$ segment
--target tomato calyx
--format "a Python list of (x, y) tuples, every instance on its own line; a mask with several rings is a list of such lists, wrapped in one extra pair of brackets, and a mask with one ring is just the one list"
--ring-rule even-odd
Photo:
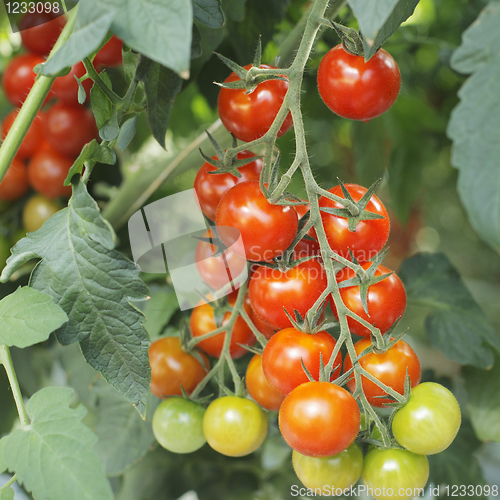
[(295, 319), (283, 305), (283, 310), (295, 329), (304, 333), (313, 335), (334, 325), (325, 321), (319, 321), (326, 305), (326, 299), (317, 309), (309, 320), (308, 313), (303, 317), (295, 308), (293, 312)]
[(362, 35), (356, 29), (344, 26), (333, 21), (330, 22), (333, 28), (341, 39), (342, 46), (346, 52), (352, 55), (364, 57), (364, 47)]

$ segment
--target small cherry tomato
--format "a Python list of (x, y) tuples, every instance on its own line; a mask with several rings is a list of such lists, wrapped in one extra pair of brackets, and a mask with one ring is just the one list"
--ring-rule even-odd
[(203, 430), (208, 443), (213, 449), (224, 455), (235, 457), (245, 456), (256, 450), (263, 442), (267, 434), (268, 422), (265, 412), (254, 402), (248, 399), (232, 396), (226, 396), (214, 400), (207, 408), (203, 421)]
[[(218, 97), (218, 109), (220, 118), (226, 129), (241, 141), (248, 142), (262, 137), (270, 128), (282, 104), (289, 85), (287, 81), (273, 79), (260, 83), (252, 93), (247, 94), (245, 89), (233, 89), (221, 88)], [(293, 123), (291, 112), (285, 119), (278, 133), (278, 138), (290, 129)], [(234, 72), (223, 82), (227, 83), (239, 80), (238, 76)], [(274, 67), (262, 64), (259, 68), (272, 68)], [(253, 65), (243, 67), (248, 70)]]
[(363, 484), (371, 490), (369, 494), (378, 500), (410, 499), (423, 493), (416, 494), (418, 490), (424, 488), (429, 476), (429, 466), (427, 457), (413, 454), (408, 451), (399, 449), (373, 449), (365, 456), (362, 475)]
[[(214, 309), (202, 299), (197, 306), (193, 309), (190, 319), (190, 327), (193, 337), (199, 337), (212, 331), (217, 328), (214, 316)], [(256, 339), (248, 325), (241, 316), (238, 316), (231, 331), (231, 338), (229, 350), (231, 357), (235, 359), (240, 357), (248, 352), (241, 344), (250, 346), (256, 343)], [(225, 338), (226, 332), (224, 331), (199, 342), (198, 347), (211, 356), (218, 358), (221, 354)], [(238, 292), (236, 291), (227, 296), (230, 307), (235, 304)], [(226, 325), (231, 316), (231, 312), (225, 312), (223, 318), (222, 325)], [(249, 304), (245, 301), (244, 307), (249, 315), (251, 310)]]
[(276, 331), (272, 326), (268, 325), (265, 321), (261, 320), (259, 316), (254, 312), (252, 307), (252, 314), (251, 318), (255, 326), (256, 326), (260, 333), (261, 333), (267, 338), (265, 339), (270, 339), (276, 332)]
[[(363, 310), (359, 286), (352, 286), (339, 289), (342, 299), (347, 308), (380, 330), (382, 334), (389, 330), (396, 320), (402, 316), (406, 308), (406, 292), (403, 284), (397, 274), (393, 273), (381, 281), (370, 286), (368, 290), (367, 307), (369, 315)], [(351, 333), (365, 337), (370, 337), (370, 331), (352, 318), (348, 316), (347, 320)], [(340, 283), (355, 277), (355, 272), (349, 268), (344, 268), (337, 274), (336, 279)], [(375, 277), (392, 272), (380, 264), (375, 272)], [(337, 312), (332, 297), (330, 297), (332, 311), (337, 317)], [(365, 270), (370, 267), (371, 262), (366, 262), (361, 265)]]
[(311, 457), (301, 454), (294, 450), (292, 454), (292, 459), (293, 467), (297, 476), (306, 488), (313, 490), (319, 489), (324, 496), (340, 496), (342, 491), (349, 488), (355, 484), (361, 476), (363, 465), (363, 455), (357, 443), (353, 442), (348, 448), (335, 455), (328, 457)]
[(369, 121), (387, 111), (392, 105), (398, 96), (401, 84), (401, 78), (398, 65), (389, 53), (382, 48), (366, 63), (364, 57), (350, 54), (343, 49), (342, 45), (337, 45), (328, 52), (323, 58), (318, 69), (317, 78), (318, 88), (321, 98), (332, 111), (342, 117), (357, 120)]
[(287, 395), (280, 408), (279, 415), (279, 425), (281, 433), (286, 442), (295, 450), (304, 455), (316, 457), (327, 457), (335, 455), (348, 448), (356, 438), (360, 427), (360, 413), (357, 403), (351, 394), (344, 389), (332, 383), (315, 381), (305, 383), (298, 386)]
[[(336, 342), (332, 336), (324, 330), (314, 334), (308, 334), (291, 327), (277, 332), (267, 343), (262, 354), (262, 364), (265, 377), (274, 389), (287, 396), (296, 386), (310, 381), (302, 367), (302, 362), (315, 380), (319, 380), (320, 356), (326, 367), (335, 348)], [(331, 380), (335, 379), (340, 373), (342, 358), (339, 351), (334, 361)]]
[(161, 402), (154, 413), (152, 423), (153, 432), (157, 440), (161, 446), (169, 451), (182, 454), (194, 452), (203, 446), (206, 442), (203, 430), (203, 418), (206, 410), (200, 405), (188, 400), (177, 397), (173, 397)]
[(158, 397), (163, 398), (174, 395), (182, 395), (181, 385), (189, 395), (210, 370), (210, 364), (208, 359), (203, 353), (199, 353), (203, 361), (203, 365), (196, 357), (182, 349), (179, 338), (175, 337), (162, 337), (151, 344), (149, 351), (149, 357), (151, 368), (151, 392)]
[[(43, 133), (42, 115), (38, 114), (33, 121), (17, 153), (16, 154), (16, 158), (20, 160), (25, 160), (33, 155), (42, 141)], [(18, 109), (17, 109), (10, 112), (4, 119), (2, 125), (2, 138), (5, 139), (19, 111)]]
[[(353, 233), (348, 228), (348, 222), (346, 218), (327, 213), (321, 211), (321, 216), (327, 239), (331, 249), (350, 261), (350, 249), (359, 263), (371, 260), (384, 246), (387, 241), (390, 230), (390, 223), (387, 211), (377, 195), (373, 195), (364, 210), (384, 217), (380, 219), (364, 220), (359, 221)], [(359, 201), (366, 192), (367, 188), (354, 184), (344, 184), (354, 200)], [(323, 196), (319, 200), (319, 206), (325, 208), (344, 208), (338, 203)], [(344, 198), (340, 185), (331, 188), (329, 192), (340, 197)]]
[(321, 254), (320, 247), (319, 243), (315, 240), (303, 238), (297, 244), (294, 249), (293, 255), (293, 259), (299, 259), (304, 258), (310, 256), (320, 256)]
[(284, 252), (292, 242), (296, 235), (298, 227), (298, 220), (296, 211), (290, 206), (271, 205), (261, 191), (258, 181), (248, 181), (234, 186), (226, 192), (220, 201), (217, 209), (216, 222), (218, 228), (228, 227), (237, 229), (240, 233), (243, 244), (243, 248), (225, 233), (227, 231), (219, 231), (221, 239), (228, 247), (232, 245), (235, 252), (252, 261), (270, 261)]
[[(257, 159), (238, 169), (241, 175), (239, 178), (229, 173), (219, 174), (209, 174), (217, 169), (208, 163), (204, 163), (197, 174), (194, 183), (194, 188), (196, 192), (201, 209), (205, 216), (214, 221), (216, 216), (217, 207), (223, 195), (231, 188), (235, 185), (244, 182), (253, 180), (258, 181), (263, 164), (262, 159)], [(247, 150), (237, 154), (237, 159), (243, 159), (256, 156)], [(212, 158), (217, 160), (217, 157)]]
[(42, 226), (44, 222), (61, 209), (61, 206), (53, 201), (41, 195), (34, 195), (28, 200), (23, 208), (22, 217), (23, 225), (27, 232), (33, 232), (37, 230)]
[(110, 40), (106, 43), (96, 55), (93, 62), (95, 66), (99, 68), (104, 66), (109, 67), (117, 66), (121, 65), (123, 61), (122, 56), (122, 51), (123, 41), (119, 39), (116, 35), (113, 35)]
[(28, 174), (25, 165), (18, 159), (14, 158), (4, 177), (0, 183), (0, 200), (7, 201), (13, 201), (19, 199), (28, 192), (29, 188)]
[(419, 455), (430, 455), (439, 453), (447, 448), (454, 440), (459, 430), (461, 423), (461, 411), (455, 396), (442, 385), (431, 382), (425, 382), (413, 388), (409, 400), (406, 405), (395, 414), (392, 424), (393, 435), (401, 445), (408, 450)]
[(60, 34), (66, 23), (64, 15), (57, 16), (54, 12), (28, 12), (23, 17), (19, 24), (20, 33), (23, 45), (29, 52), (43, 56), (47, 56), (55, 44)]
[(316, 260), (307, 260), (284, 272), (262, 266), (255, 271), (250, 280), (249, 289), (250, 302), (257, 316), (277, 330), (293, 326), (284, 311), (284, 308), (294, 318), (294, 310), (298, 311), (304, 319), (306, 312), (311, 308), (327, 287), (326, 273), (320, 263)]
[(269, 383), (264, 374), (262, 367), (262, 356), (258, 354), (255, 354), (250, 361), (247, 368), (245, 379), (247, 389), (250, 396), (264, 409), (272, 411), (278, 411), (285, 396), (276, 391)]
[[(68, 105), (78, 105), (78, 94), (79, 86), (75, 79), (75, 76), (80, 78), (86, 74), (86, 69), (82, 62), (80, 62), (72, 66), (71, 71), (67, 75), (56, 78), (52, 87), (52, 91), (58, 100)], [(93, 82), (89, 77), (81, 83), (86, 93), (87, 99), (88, 99)]]
[[(417, 356), (411, 347), (405, 342), (401, 340), (384, 353), (377, 354), (373, 352), (365, 355), (359, 360), (359, 364), (369, 373), (377, 379), (400, 394), (404, 394), (404, 387), (406, 374), (407, 370), (410, 378), (411, 387), (417, 386), (420, 381), (421, 371), (420, 363)], [(382, 398), (386, 393), (373, 382), (362, 376), (361, 376), (363, 391), (368, 401), (372, 406), (379, 407), (384, 407), (384, 404), (394, 402), (393, 398)], [(358, 356), (371, 345), (371, 340), (366, 338), (359, 341), (354, 345), (356, 353)], [(348, 355), (344, 362), (344, 373), (352, 368), (352, 363), (351, 359)], [(354, 376), (349, 379), (347, 384), (352, 393), (356, 387)]]

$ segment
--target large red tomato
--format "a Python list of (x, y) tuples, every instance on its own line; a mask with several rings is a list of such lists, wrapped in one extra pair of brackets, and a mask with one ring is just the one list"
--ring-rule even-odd
[(0, 200), (5, 201), (13, 201), (23, 196), (29, 189), (29, 184), (27, 171), (25, 165), (18, 159), (14, 158), (11, 164), (7, 170), (0, 184)]
[(317, 77), (318, 89), (322, 99), (333, 112), (345, 118), (368, 121), (382, 114), (390, 108), (398, 96), (401, 84), (401, 78), (398, 66), (393, 57), (382, 48), (366, 63), (364, 57), (350, 54), (343, 49), (342, 45), (338, 45), (330, 50), (323, 58), (318, 69)]
[[(360, 359), (359, 364), (369, 373), (377, 379), (400, 394), (404, 394), (404, 386), (407, 369), (410, 379), (411, 387), (417, 386), (420, 381), (421, 371), (420, 363), (417, 356), (411, 347), (405, 342), (401, 340), (384, 353), (377, 354), (373, 352), (365, 355)], [(382, 398), (386, 393), (373, 382), (362, 376), (362, 381), (363, 391), (368, 401), (372, 406), (379, 407), (384, 407), (385, 403), (395, 402), (392, 398)], [(354, 345), (357, 356), (371, 345), (371, 339), (362, 339)], [(348, 355), (344, 362), (344, 373), (352, 368), (352, 361)], [(348, 380), (348, 388), (353, 392), (356, 387), (354, 376)]]
[(22, 43), (26, 49), (32, 53), (43, 56), (47, 56), (53, 47), (66, 23), (66, 18), (62, 15), (56, 17), (56, 14), (52, 12), (27, 12), (19, 24)]
[[(319, 380), (320, 360), (321, 356), (324, 366), (328, 363), (336, 345), (335, 339), (325, 331), (321, 331), (315, 334), (310, 334), (299, 331), (294, 328), (287, 328), (276, 333), (267, 343), (264, 349), (262, 357), (263, 372), (271, 386), (282, 394), (286, 395), (299, 385), (308, 382), (308, 378), (302, 367), (301, 361), (315, 380)], [(335, 379), (340, 373), (342, 358), (340, 352), (338, 352), (333, 365), (334, 369), (331, 376), (331, 380)]]
[(284, 329), (292, 326), (283, 308), (294, 318), (294, 310), (298, 311), (303, 318), (327, 287), (327, 278), (323, 268), (317, 260), (308, 260), (284, 272), (262, 266), (255, 271), (250, 279), (249, 290), (250, 301), (253, 309), (260, 318), (268, 324), (277, 329)]
[[(208, 163), (204, 163), (197, 174), (194, 183), (194, 188), (196, 192), (201, 209), (205, 216), (212, 220), (215, 220), (217, 207), (223, 195), (231, 188), (235, 185), (247, 181), (253, 180), (258, 181), (263, 164), (262, 159), (257, 159), (238, 169), (241, 175), (239, 178), (229, 173), (219, 174), (209, 174), (217, 169)], [(256, 156), (247, 150), (237, 154), (237, 159), (243, 159)], [(218, 159), (214, 156), (213, 159)]]
[(262, 364), (262, 356), (258, 354), (255, 354), (250, 361), (246, 370), (245, 381), (249, 395), (262, 407), (271, 411), (278, 411), (285, 396), (275, 390), (270, 384), (263, 373)]
[[(39, 146), (43, 136), (42, 127), (42, 117), (40, 112), (33, 121), (16, 155), (17, 159), (24, 160), (32, 156)], [(19, 111), (17, 108), (6, 115), (2, 124), (2, 138), (6, 137)]]
[[(246, 94), (245, 89), (233, 89), (221, 88), (218, 97), (218, 109), (220, 118), (226, 129), (241, 141), (248, 142), (262, 137), (270, 128), (282, 104), (289, 85), (287, 81), (277, 80), (269, 80), (259, 84), (252, 93)], [(285, 119), (278, 133), (278, 137), (288, 131), (293, 123), (290, 112)], [(226, 83), (239, 80), (238, 76), (233, 71), (225, 81)], [(274, 68), (267, 65), (261, 65), (260, 68)], [(243, 67), (248, 70), (252, 65)]]
[[(348, 228), (348, 222), (346, 218), (322, 212), (321, 215), (326, 236), (331, 249), (350, 261), (349, 248), (359, 262), (365, 262), (372, 259), (383, 247), (387, 241), (390, 230), (390, 223), (387, 211), (377, 195), (373, 195), (364, 210), (383, 216), (383, 219), (363, 220), (359, 221), (353, 233)], [(367, 188), (354, 184), (344, 184), (354, 200), (359, 201), (366, 192)], [(339, 203), (322, 196), (319, 201), (320, 207), (338, 209), (343, 207)], [(340, 184), (328, 190), (335, 195), (344, 198)]]
[(113, 35), (110, 40), (106, 43), (96, 55), (93, 62), (96, 67), (100, 67), (104, 66), (108, 67), (117, 66), (121, 65), (123, 61), (122, 58), (122, 51), (123, 41), (119, 39), (116, 35)]
[[(340, 289), (340, 293), (343, 301), (347, 308), (354, 312), (384, 333), (393, 325), (396, 320), (402, 316), (406, 308), (406, 294), (404, 286), (399, 277), (394, 272), (390, 276), (379, 282), (370, 286), (368, 290), (367, 305), (369, 315), (366, 314), (362, 305), (360, 292), (358, 286), (345, 287)], [(352, 318), (348, 317), (348, 323), (351, 333), (365, 337), (370, 337), (370, 331)], [(356, 276), (354, 271), (348, 268), (344, 268), (338, 272), (336, 278), (339, 283), (353, 278)], [(392, 272), (380, 264), (375, 273), (375, 277)], [(337, 312), (332, 298), (330, 298), (333, 313), (337, 316)], [(370, 268), (371, 262), (366, 262), (361, 266), (365, 269)]]
[[(218, 206), (216, 217), (216, 224), (218, 228), (229, 227), (235, 228), (240, 232), (243, 243), (243, 249), (239, 244), (234, 245), (234, 251), (253, 261), (270, 261), (284, 252), (292, 242), (297, 233), (298, 225), (298, 219), (296, 211), (290, 206), (271, 205), (267, 200), (262, 192), (258, 181), (247, 181), (232, 187), (222, 198)], [(233, 239), (227, 237), (226, 231), (223, 230), (219, 232), (222, 241), (229, 247), (235, 243)]]
[(282, 436), (293, 449), (306, 456), (323, 457), (331, 456), (341, 452), (350, 446), (358, 434), (360, 422), (360, 412), (356, 401), (348, 391), (332, 383), (315, 381), (302, 384), (289, 393), (281, 405), (279, 413), (279, 425)]

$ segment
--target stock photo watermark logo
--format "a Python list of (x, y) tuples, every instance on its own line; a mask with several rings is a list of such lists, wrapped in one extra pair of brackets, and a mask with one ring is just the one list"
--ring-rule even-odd
[[(202, 297), (214, 300), (224, 296), (239, 288), (248, 278), (246, 262), (242, 239), (239, 231), (231, 227), (218, 227), (208, 224), (201, 211), (195, 190), (191, 189), (161, 199), (150, 204), (133, 214), (129, 219), (128, 228), (133, 260), (142, 272), (157, 274), (169, 273), (181, 310), (194, 308)], [(226, 248), (219, 250), (216, 244), (216, 234), (224, 241)]]

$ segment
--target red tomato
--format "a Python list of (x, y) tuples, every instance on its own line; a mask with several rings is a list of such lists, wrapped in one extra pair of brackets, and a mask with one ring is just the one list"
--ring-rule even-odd
[[(190, 327), (193, 337), (199, 337), (212, 331), (217, 328), (214, 317), (213, 308), (202, 299), (191, 313), (190, 322)], [(255, 344), (256, 339), (251, 330), (240, 315), (233, 325), (229, 351), (232, 358), (236, 359), (249, 352), (244, 348), (238, 344), (250, 345)], [(222, 332), (197, 343), (198, 347), (211, 356), (218, 358), (221, 354), (225, 338), (226, 332)], [(228, 301), (231, 306), (236, 302), (237, 292), (228, 295)], [(230, 312), (225, 312), (222, 323), (224, 326), (229, 320), (230, 316)], [(249, 303), (245, 301), (244, 307), (249, 315), (251, 310)]]
[[(236, 278), (242, 273), (246, 266), (246, 260), (228, 249), (224, 250), (220, 255), (214, 256), (217, 250), (216, 246), (204, 241), (199, 241), (196, 249), (195, 256), (196, 265), (199, 273), (203, 280), (214, 290), (218, 290)], [(202, 236), (206, 238), (213, 238), (212, 231), (208, 230)]]
[(7, 201), (13, 201), (22, 197), (29, 189), (28, 174), (25, 165), (18, 159), (14, 158), (10, 166), (7, 170), (4, 177), (0, 183), (0, 200)]
[(5, 68), (2, 78), (2, 84), (4, 92), (7, 98), (14, 106), (19, 107), (23, 103), (35, 81), (37, 75), (34, 73), (33, 68), (37, 65), (45, 62), (45, 58), (35, 54), (25, 54), (14, 57)]
[(293, 318), (295, 309), (304, 317), (309, 310), (327, 287), (327, 279), (323, 268), (317, 260), (308, 260), (284, 272), (262, 266), (255, 271), (250, 280), (249, 289), (250, 302), (256, 314), (264, 321), (276, 329), (284, 329), (292, 326), (284, 311), (284, 307)]
[[(201, 209), (205, 216), (212, 220), (215, 220), (217, 207), (223, 195), (231, 188), (235, 185), (247, 181), (253, 180), (258, 181), (263, 164), (262, 159), (258, 159), (238, 169), (241, 175), (240, 179), (229, 173), (221, 174), (208, 174), (217, 169), (208, 163), (204, 163), (197, 174), (194, 183), (194, 188), (196, 192)], [(243, 159), (256, 156), (247, 150), (237, 154), (237, 159)], [(217, 160), (217, 157), (212, 158)]]
[(97, 129), (93, 115), (91, 111), (79, 105), (69, 106), (61, 102), (54, 104), (46, 114), (44, 131), (46, 139), (52, 147), (62, 154), (69, 156), (78, 156), (85, 144), (98, 137)]
[(251, 318), (255, 326), (256, 326), (260, 333), (261, 333), (268, 339), (269, 339), (275, 334), (275, 330), (272, 326), (268, 325), (265, 321), (261, 320), (259, 316), (254, 312), (252, 307), (252, 314)]
[[(360, 263), (370, 260), (381, 250), (387, 241), (390, 230), (390, 223), (387, 211), (382, 203), (376, 195), (372, 196), (366, 207), (367, 211), (384, 216), (384, 219), (362, 220), (358, 223), (354, 232), (349, 231), (347, 219), (323, 212), (321, 215), (326, 236), (331, 249), (350, 261), (349, 248)], [(354, 184), (344, 184), (354, 200), (359, 201), (366, 192), (367, 188)], [(340, 204), (322, 196), (319, 200), (320, 207), (331, 208), (343, 208)], [(339, 184), (328, 191), (335, 195), (344, 198)]]
[(121, 65), (123, 61), (122, 58), (122, 51), (123, 41), (116, 37), (116, 35), (113, 35), (110, 40), (106, 43), (96, 55), (93, 62), (96, 67), (100, 67), (105, 66), (109, 67)]
[[(362, 304), (358, 285), (339, 289), (342, 299), (346, 307), (376, 327), (379, 328), (382, 334), (386, 332), (398, 318), (402, 316), (406, 307), (406, 294), (404, 286), (399, 277), (394, 272), (390, 276), (379, 282), (370, 286), (368, 292), (367, 305), (369, 316), (365, 313)], [(369, 337), (370, 333), (368, 329), (353, 319), (348, 317), (348, 323), (351, 333), (365, 337)], [(337, 274), (336, 278), (339, 283), (355, 277), (355, 272), (348, 268), (344, 268)], [(378, 276), (391, 272), (386, 266), (379, 265), (374, 276)], [(332, 298), (330, 298), (333, 313), (337, 316), (337, 312)], [(362, 264), (363, 269), (368, 269), (372, 262), (367, 262)]]
[[(259, 84), (252, 93), (246, 94), (244, 89), (231, 89), (221, 88), (218, 97), (218, 109), (220, 118), (226, 129), (241, 141), (248, 142), (262, 137), (270, 128), (281, 106), (289, 85), (287, 81), (277, 80), (269, 80)], [(278, 133), (278, 137), (288, 131), (293, 123), (291, 114), (289, 112)], [(226, 83), (239, 80), (238, 76), (233, 71), (225, 81)], [(274, 68), (267, 65), (261, 65), (260, 68)], [(253, 65), (243, 67), (247, 70)]]
[(262, 355), (255, 354), (249, 363), (246, 372), (245, 380), (247, 389), (250, 396), (262, 407), (271, 411), (278, 411), (285, 396), (276, 391), (269, 383), (264, 375), (262, 367)]
[(22, 43), (29, 52), (43, 56), (47, 56), (53, 47), (66, 23), (66, 18), (62, 15), (56, 17), (56, 14), (52, 12), (27, 12), (19, 24)]
[[(24, 138), (22, 143), (16, 155), (17, 159), (24, 160), (30, 157), (37, 149), (41, 142), (43, 133), (42, 128), (42, 118), (40, 114), (36, 116)], [(10, 112), (4, 119), (2, 126), (2, 138), (5, 138), (13, 123), (19, 111), (18, 109), (17, 109)]]
[[(236, 228), (240, 232), (243, 243), (243, 248), (237, 243), (234, 247), (234, 251), (252, 261), (270, 261), (284, 252), (292, 242), (297, 232), (298, 226), (297, 212), (290, 206), (271, 205), (261, 191), (258, 181), (247, 181), (232, 187), (222, 198), (218, 206), (216, 217), (217, 228), (226, 227)], [(234, 239), (228, 238), (225, 231), (219, 232), (222, 241), (229, 247), (234, 243)]]
[[(70, 72), (67, 75), (56, 78), (52, 87), (52, 90), (56, 97), (62, 102), (69, 105), (78, 105), (78, 92), (79, 86), (75, 79), (75, 76), (80, 78), (86, 74), (86, 69), (82, 62), (79, 62), (72, 67)], [(85, 90), (87, 98), (88, 99), (93, 82), (91, 79), (87, 79), (81, 83)]]
[(31, 186), (39, 193), (51, 199), (57, 198), (61, 196), (67, 197), (71, 196), (72, 191), (70, 186), (64, 186), (63, 184), (73, 163), (73, 160), (57, 152), (55, 149), (46, 147), (35, 154), (32, 158), (28, 166), (28, 175)]
[(203, 366), (197, 358), (182, 349), (179, 338), (175, 337), (162, 337), (151, 344), (149, 351), (149, 357), (151, 368), (151, 392), (158, 397), (163, 398), (174, 395), (182, 395), (181, 385), (189, 395), (195, 389), (208, 372), (210, 368), (210, 364), (208, 359), (204, 353), (199, 353), (203, 361)]
[[(365, 370), (377, 379), (400, 394), (404, 394), (404, 387), (406, 372), (407, 369), (412, 388), (420, 383), (421, 370), (420, 363), (417, 356), (411, 347), (405, 341), (398, 341), (395, 345), (385, 352), (380, 354), (372, 353), (367, 354), (360, 359), (359, 363)], [(384, 407), (384, 403), (390, 403), (395, 401), (391, 398), (379, 398), (387, 394), (383, 390), (365, 377), (362, 377), (362, 384), (364, 393), (368, 401), (372, 406), (379, 407)], [(354, 345), (357, 356), (371, 345), (371, 340), (366, 338), (359, 341)], [(352, 368), (352, 361), (348, 355), (344, 362), (344, 373)], [(354, 392), (356, 384), (353, 376), (348, 382), (349, 389)]]
[(401, 84), (401, 78), (398, 66), (393, 57), (382, 48), (365, 64), (364, 57), (349, 54), (343, 48), (341, 44), (330, 50), (323, 58), (318, 69), (317, 77), (318, 89), (321, 97), (327, 106), (335, 113), (342, 117), (357, 120), (368, 121), (382, 114), (390, 108), (398, 96)]
[(314, 240), (304, 238), (298, 242), (294, 249), (293, 255), (293, 259), (297, 259), (304, 258), (310, 256), (317, 256), (321, 255), (320, 246), (318, 242)]
[[(298, 331), (294, 328), (287, 328), (276, 333), (267, 343), (264, 349), (262, 357), (263, 370), (266, 378), (273, 388), (286, 396), (298, 385), (308, 382), (308, 378), (301, 365), (301, 361), (315, 380), (319, 380), (320, 357), (322, 357), (324, 366), (328, 363), (336, 345), (335, 339), (325, 331), (321, 331), (315, 334), (310, 334)], [(338, 352), (333, 365), (334, 369), (331, 376), (331, 381), (339, 376), (342, 363), (342, 356)]]
[(357, 403), (350, 393), (344, 389), (332, 383), (315, 381), (302, 384), (297, 387), (287, 395), (280, 408), (279, 415), (279, 425), (281, 433), (286, 442), (295, 450), (303, 455), (317, 457), (325, 457), (335, 455), (348, 448), (355, 439), (359, 430), (360, 420), (360, 413)]

